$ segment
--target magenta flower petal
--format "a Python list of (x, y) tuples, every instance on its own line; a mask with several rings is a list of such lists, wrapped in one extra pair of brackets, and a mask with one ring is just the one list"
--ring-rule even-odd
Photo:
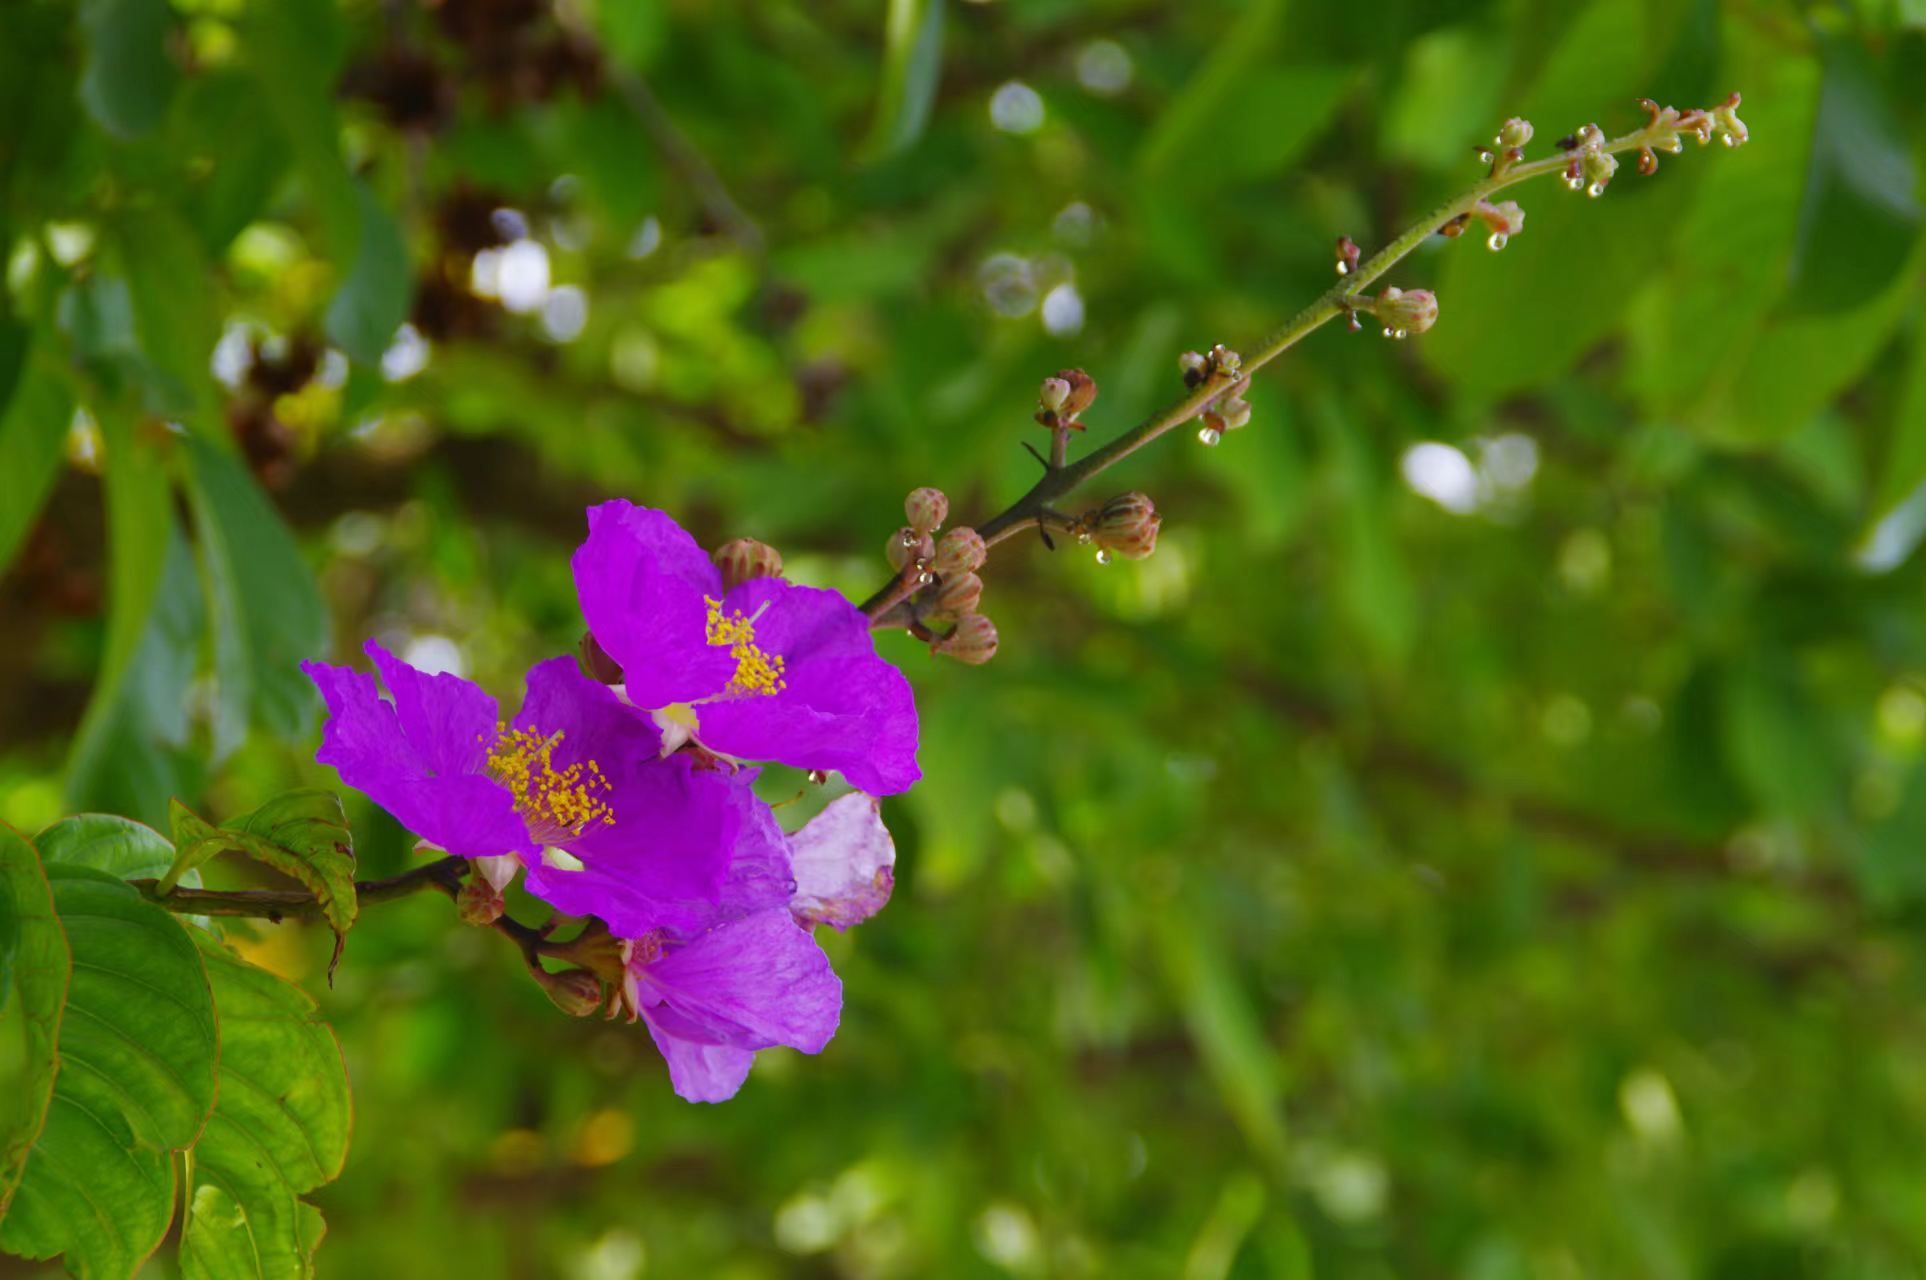
[(410, 831), (454, 854), (473, 857), (537, 851), (508, 791), (483, 772), (487, 747), (476, 736), (493, 739), (496, 702), (476, 686), (451, 676), (426, 676), (399, 662), (371, 642), (367, 649), (387, 674), (397, 695), (394, 704), (382, 700), (374, 675), (318, 662), (304, 662), (301, 667), (321, 692), (330, 714), (316, 759), (335, 768), (345, 783), (365, 793)]
[(736, 694), (698, 707), (702, 744), (724, 754), (752, 760), (772, 760), (803, 769), (836, 770), (861, 791), (883, 796), (908, 789), (921, 775), (916, 762), (918, 726), (912, 690), (901, 672), (875, 654), (867, 618), (838, 593), (765, 578), (742, 583), (723, 601), (726, 612), (754, 619), (756, 647), (782, 658), (784, 687), (774, 695)]
[(678, 1038), (662, 1030), (645, 1011), (643, 1017), (652, 1038), (667, 1063), (673, 1088), (686, 1101), (714, 1103), (726, 1101), (735, 1096), (746, 1079), (755, 1056), (754, 1051), (729, 1045), (701, 1043)]
[(588, 509), (589, 535), (570, 561), (584, 617), (595, 640), (623, 668), (626, 691), (635, 706), (652, 709), (708, 697), (726, 689), (737, 667), (726, 648), (708, 644), (706, 599), (722, 598), (720, 572), (686, 532), (662, 512), (615, 500)]
[(841, 984), (811, 934), (796, 923), (787, 910), (776, 909), (723, 925), (651, 959), (639, 952), (628, 971), (636, 1009), (649, 1018), (652, 1028), (676, 1039), (752, 1050), (782, 1044), (810, 1053), (820, 1052), (835, 1032), (840, 1017)]
[(869, 918), (886, 904), (893, 888), (894, 842), (881, 818), (879, 801), (868, 795), (854, 793), (838, 798), (790, 838), (790, 851), (796, 888), (790, 911), (804, 924), (825, 923), (842, 931)]

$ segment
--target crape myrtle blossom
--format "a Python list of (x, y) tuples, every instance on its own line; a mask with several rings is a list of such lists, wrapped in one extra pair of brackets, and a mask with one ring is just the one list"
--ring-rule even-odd
[(622, 946), (623, 976), (615, 1001), (644, 1022), (667, 1063), (675, 1091), (689, 1101), (713, 1102), (729, 1099), (740, 1089), (758, 1050), (779, 1044), (818, 1053), (833, 1035), (840, 1017), (841, 985), (808, 927), (821, 922), (843, 930), (869, 917), (887, 901), (893, 880), (894, 848), (874, 798), (858, 793), (837, 799), (782, 846), (742, 845), (712, 927), (690, 937), (664, 927), (626, 941)]
[(383, 701), (374, 674), (317, 662), (302, 665), (322, 693), (330, 714), (316, 758), (390, 812), (407, 830), (448, 853), (478, 860), (499, 888), (517, 863), (527, 868), (529, 890), (567, 914), (595, 914), (618, 932), (636, 935), (661, 926), (697, 929), (717, 910), (739, 846), (780, 841), (772, 817), (744, 780), (710, 768), (688, 753), (662, 757), (657, 729), (562, 657), (531, 668), (523, 706), (511, 724), (501, 722), (495, 698), (459, 676), (421, 673), (370, 640), (365, 647), (392, 699)]
[(692, 735), (708, 752), (745, 761), (773, 761), (807, 770), (839, 771), (857, 789), (876, 796), (901, 792), (917, 781), (917, 722), (912, 692), (901, 672), (875, 654), (867, 617), (835, 591), (793, 585), (779, 578), (759, 577), (726, 588), (720, 571), (689, 535), (663, 512), (613, 500), (588, 510), (589, 535), (571, 561), (582, 610), (594, 640), (622, 670), (623, 696), (632, 706), (653, 713), (671, 750)]

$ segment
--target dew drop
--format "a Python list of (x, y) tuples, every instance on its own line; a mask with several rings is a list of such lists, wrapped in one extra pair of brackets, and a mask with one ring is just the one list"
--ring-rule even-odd
[(1593, 182), (1587, 189), (1587, 195), (1592, 198), (1598, 198), (1604, 194), (1606, 188), (1604, 183)]
[(1112, 553), (1107, 549), (1099, 549), (1095, 555), (1096, 562), (1100, 565), (1107, 565), (1111, 563), (1112, 559)]
[(1198, 434), (1199, 441), (1207, 447), (1214, 447), (1221, 441), (1221, 433), (1218, 429), (1208, 426), (1201, 429)]
[(1343, 276), (1350, 274), (1351, 267), (1347, 262), (1343, 261), (1336, 262), (1336, 271), (1338, 275)]
[(1087, 545), (1093, 541), (1093, 535), (1088, 530), (1078, 531), (1077, 539), (1080, 544)]
[(1397, 329), (1390, 332), (1390, 337), (1394, 340), (1404, 341), (1408, 336), (1408, 331), (1403, 329)]
[(1508, 243), (1508, 234), (1504, 232), (1493, 232), (1487, 240), (1488, 249), (1494, 252), (1502, 251)]
[(1357, 314), (1354, 312), (1348, 316), (1348, 325), (1351, 331), (1356, 332), (1362, 331), (1363, 325)]
[(912, 530), (906, 528), (900, 535), (900, 543), (903, 547), (908, 548), (914, 547), (918, 544), (919, 536)]
[(822, 770), (811, 770), (808, 774), (808, 781), (815, 785), (822, 785), (827, 782), (828, 778), (827, 772)]
[(1729, 148), (1737, 147), (1738, 142), (1735, 136), (1729, 133), (1722, 135), (1722, 143)]
[(925, 569), (917, 574), (917, 585), (927, 585), (934, 581), (934, 575)]
[(1683, 149), (1683, 140), (1679, 136), (1674, 136), (1658, 145), (1661, 149), (1675, 155), (1682, 153)]
[(1576, 176), (1568, 176), (1565, 180), (1568, 189), (1575, 191), (1579, 190), (1583, 184), (1583, 178)]
[(1383, 337), (1389, 339), (1394, 337), (1394, 330), (1390, 327), (1386, 326), (1381, 331)]

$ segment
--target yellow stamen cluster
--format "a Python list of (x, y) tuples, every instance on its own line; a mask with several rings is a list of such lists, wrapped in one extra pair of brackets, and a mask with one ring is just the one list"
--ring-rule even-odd
[(534, 828), (559, 830), (578, 836), (592, 824), (614, 825), (614, 813), (598, 794), (610, 792), (611, 786), (594, 760), (556, 769), (551, 756), (563, 737), (561, 733), (546, 737), (533, 730), (513, 730), (498, 724), (498, 736), (488, 755), (488, 770), (510, 790), (516, 807)]
[(784, 660), (780, 655), (769, 655), (755, 644), (754, 620), (739, 613), (724, 615), (720, 601), (704, 597), (707, 605), (707, 639), (709, 644), (729, 647), (731, 656), (738, 664), (729, 691), (752, 694), (774, 695), (786, 687), (783, 676)]

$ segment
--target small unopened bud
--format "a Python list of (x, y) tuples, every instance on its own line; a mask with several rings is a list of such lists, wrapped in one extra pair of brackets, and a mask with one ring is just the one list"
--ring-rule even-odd
[(947, 578), (956, 574), (973, 572), (981, 567), (987, 559), (987, 546), (981, 536), (972, 528), (958, 527), (950, 530), (936, 543), (933, 566), (936, 573)]
[(971, 665), (982, 665), (991, 660), (997, 652), (999, 641), (997, 630), (993, 622), (984, 614), (974, 613), (961, 618), (949, 635), (941, 638), (932, 645), (932, 652), (944, 655)]
[(1070, 388), (1069, 394), (1057, 410), (1064, 419), (1073, 420), (1092, 405), (1098, 394), (1097, 384), (1083, 369), (1066, 369), (1058, 371), (1054, 378), (1067, 383)]
[(959, 619), (977, 612), (983, 589), (982, 579), (974, 572), (963, 572), (943, 577), (930, 607), (930, 616), (939, 619)]
[(1531, 142), (1534, 132), (1531, 122), (1521, 117), (1512, 117), (1505, 121), (1495, 139), (1496, 145), (1502, 149), (1521, 148)]
[(1712, 116), (1725, 144), (1730, 147), (1744, 145), (1749, 139), (1749, 130), (1737, 114), (1737, 109), (1741, 103), (1741, 95), (1736, 91), (1712, 110)]
[(932, 487), (920, 487), (911, 491), (905, 501), (905, 511), (910, 527), (921, 534), (931, 534), (941, 527), (948, 514), (948, 499), (943, 492)]
[(1070, 383), (1063, 378), (1053, 377), (1044, 379), (1040, 387), (1039, 400), (1044, 409), (1050, 411), (1060, 411), (1068, 401), (1072, 390)]
[(1209, 362), (1203, 354), (1196, 351), (1186, 351), (1180, 357), (1179, 362), (1186, 387), (1197, 387), (1209, 376)]
[(456, 898), (458, 915), (463, 923), (473, 926), (490, 926), (503, 915), (505, 903), (502, 893), (482, 875), (474, 874), (464, 880)]
[(780, 577), (782, 572), (782, 556), (772, 547), (753, 539), (739, 538), (724, 544), (715, 551), (712, 559), (721, 571), (725, 592), (748, 580), (768, 577)]
[(583, 671), (589, 678), (605, 685), (621, 684), (624, 678), (621, 666), (601, 647), (592, 634), (585, 632), (578, 646), (578, 660)]
[(1493, 233), (1508, 236), (1521, 232), (1525, 221), (1525, 211), (1514, 201), (1505, 201), (1497, 204), (1481, 200), (1473, 211), (1478, 218), (1482, 220)]
[[(1162, 519), (1151, 498), (1141, 492), (1131, 492), (1109, 499), (1096, 513), (1089, 526), (1100, 549), (1113, 552), (1127, 559), (1142, 560), (1154, 552)], [(1244, 418), (1248, 421), (1248, 404)]]
[(1241, 369), (1241, 354), (1221, 344), (1214, 344), (1208, 356), (1212, 374), (1223, 377), (1234, 377)]
[(1357, 270), (1361, 256), (1361, 251), (1358, 245), (1347, 236), (1340, 236), (1336, 243), (1336, 273), (1341, 276), (1348, 276)]
[(904, 527), (891, 535), (886, 545), (886, 556), (891, 567), (899, 571), (904, 569), (914, 561), (927, 562), (934, 554), (934, 542), (928, 534), (919, 532), (912, 528)]
[(1246, 401), (1237, 397), (1231, 397), (1218, 403), (1217, 409), (1222, 421), (1224, 430), (1235, 430), (1248, 425), (1252, 415), (1252, 406)]
[(534, 976), (546, 995), (557, 1008), (571, 1017), (585, 1017), (597, 1010), (603, 1002), (603, 983), (594, 974), (582, 969), (570, 969), (559, 972), (535, 971)]
[(1617, 171), (1618, 161), (1615, 156), (1602, 151), (1592, 150), (1585, 153), (1583, 163), (1583, 175), (1587, 185), (1587, 193), (1595, 197), (1601, 195)]
[(1437, 297), (1430, 291), (1421, 289), (1406, 291), (1393, 286), (1383, 290), (1373, 304), (1373, 312), (1389, 336), (1400, 337), (1425, 332), (1435, 324), (1439, 311)]

